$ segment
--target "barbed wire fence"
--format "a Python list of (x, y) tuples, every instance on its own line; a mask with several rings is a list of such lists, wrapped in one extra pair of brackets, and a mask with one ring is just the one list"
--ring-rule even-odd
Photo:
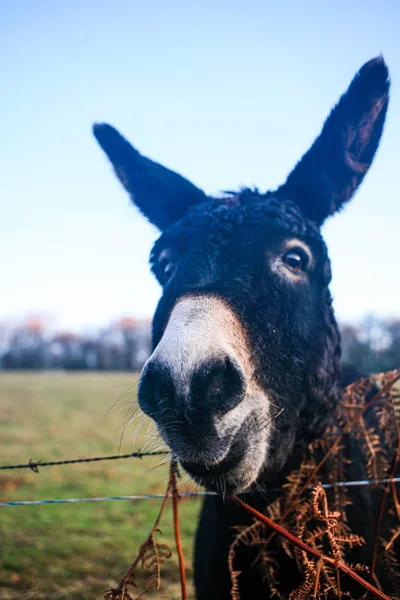
[[(53, 461), (34, 461), (31, 459), (26, 463), (18, 464), (0, 465), (0, 472), (8, 470), (12, 471), (15, 470), (28, 469), (39, 475), (39, 468), (71, 465), (128, 459), (139, 459), (171, 455), (171, 452), (166, 450), (146, 452), (141, 450), (127, 454), (90, 457)], [(17, 501), (4, 501), (0, 502), (0, 507), (28, 506), (29, 505), (45, 505), (88, 502), (121, 501), (123, 500), (136, 501), (158, 499), (164, 498), (165, 494), (160, 493), (148, 494), (122, 495), (100, 497), (70, 498)], [(184, 498), (195, 497), (202, 497), (208, 495), (214, 495), (214, 492), (208, 492), (200, 491), (183, 492), (179, 495)]]
[[(140, 459), (152, 457), (167, 456), (172, 456), (171, 452), (167, 450), (155, 451), (139, 451), (127, 454), (90, 457), (53, 461), (33, 461), (31, 458), (27, 463), (3, 465), (0, 465), (0, 471), (28, 469), (39, 475), (39, 468), (72, 465), (129, 459)], [(14, 501), (0, 501), (0, 507), (9, 507), (35, 505), (45, 505), (90, 502), (121, 501), (136, 501), (160, 499), (164, 498), (164, 493), (123, 495), (75, 498), (57, 498), (36, 500)], [(400, 477), (386, 478), (375, 480), (364, 479), (360, 480), (336, 482), (335, 487), (346, 487), (365, 486), (389, 483), (389, 482), (400, 483)], [(202, 497), (216, 495), (216, 492), (202, 491), (191, 491), (189, 492), (180, 492), (180, 498)], [(323, 489), (333, 488), (333, 484), (322, 484)]]

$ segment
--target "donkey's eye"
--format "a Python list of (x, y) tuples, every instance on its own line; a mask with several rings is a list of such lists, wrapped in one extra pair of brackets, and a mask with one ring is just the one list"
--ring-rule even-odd
[(288, 267), (295, 273), (298, 273), (306, 270), (307, 265), (308, 261), (308, 258), (305, 253), (299, 250), (289, 250), (283, 257), (283, 263)]
[(166, 250), (163, 250), (160, 255), (158, 260), (157, 267), (157, 275), (160, 281), (164, 285), (170, 279), (172, 275), (175, 270), (175, 258), (171, 252)]

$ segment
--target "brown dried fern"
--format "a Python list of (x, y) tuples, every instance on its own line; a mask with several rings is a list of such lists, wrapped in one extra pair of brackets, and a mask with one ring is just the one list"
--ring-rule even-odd
[(234, 500), (246, 510), (254, 516), (270, 527), (281, 536), (286, 537), (295, 546), (306, 553), (311, 555), (319, 560), (322, 559), (323, 563), (329, 564), (336, 569), (339, 569), (348, 575), (368, 591), (381, 600), (390, 600), (390, 598), (356, 573), (355, 570), (342, 561), (339, 561), (332, 557), (325, 555), (320, 551), (313, 548), (295, 536), (280, 525), (274, 522), (265, 515), (245, 503), (237, 497), (233, 497)]
[(249, 526), (239, 527), (234, 528), (239, 532), (230, 548), (228, 556), (228, 564), (231, 580), (231, 600), (240, 600), (239, 585), (238, 579), (241, 574), (241, 571), (235, 570), (233, 565), (236, 549), (240, 543), (248, 546), (257, 544), (259, 539), (262, 541), (261, 533), (264, 529), (263, 525), (260, 521), (254, 520), (253, 524)]
[[(377, 586), (381, 589), (380, 583), (376, 574), (376, 569), (378, 557), (378, 551), (381, 540), (381, 526), (390, 488), (392, 493), (392, 501), (397, 514), (398, 525), (400, 526), (400, 507), (398, 499), (397, 492), (393, 479), (396, 475), (400, 457), (400, 389), (395, 387), (400, 378), (400, 372), (399, 370), (380, 375), (382, 388), (381, 400), (386, 400), (379, 405), (376, 410), (376, 416), (378, 420), (378, 425), (383, 433), (386, 445), (394, 450), (391, 467), (386, 474), (390, 482), (390, 486), (386, 484), (383, 489), (375, 531), (373, 555), (371, 566), (371, 577)], [(383, 560), (387, 563), (393, 564), (394, 552), (392, 547), (396, 538), (392, 536), (391, 540), (382, 544), (386, 546), (383, 556)], [(391, 575), (391, 582), (395, 590), (398, 588), (398, 580), (395, 569), (388, 569)]]
[[(108, 590), (104, 594), (105, 600), (139, 600), (147, 593), (153, 590), (159, 590), (161, 582), (161, 566), (167, 559), (171, 557), (171, 551), (168, 545), (156, 542), (156, 534), (161, 533), (159, 527), (160, 522), (165, 510), (169, 498), (172, 494), (173, 500), (174, 528), (180, 568), (181, 582), (182, 600), (186, 600), (186, 584), (183, 557), (180, 538), (178, 514), (178, 506), (179, 498), (176, 481), (177, 469), (176, 462), (171, 460), (169, 479), (167, 489), (156, 520), (145, 542), (140, 546), (138, 554), (117, 588)], [(136, 573), (138, 566), (140, 566), (149, 573), (147, 578), (146, 587), (139, 595), (133, 596), (128, 588), (137, 588)]]
[[(400, 504), (393, 479), (400, 459), (400, 388), (394, 388), (400, 377), (400, 369), (362, 380), (348, 387), (338, 411), (337, 424), (330, 428), (322, 438), (309, 446), (299, 468), (289, 475), (282, 497), (267, 509), (271, 520), (275, 521), (272, 533), (263, 540), (258, 535), (255, 539), (253, 532), (260, 531), (254, 523), (248, 533), (243, 529), (232, 545), (230, 555), (230, 567), (235, 585), (235, 600), (239, 600), (238, 573), (233, 570), (234, 553), (238, 543), (253, 543), (261, 547), (257, 559), (263, 561), (266, 567), (268, 584), (278, 594), (273, 578), (278, 576), (278, 571), (269, 564), (268, 545), (277, 534), (277, 528), (284, 523), (290, 532), (289, 536), (280, 536), (279, 544), (288, 556), (293, 556), (293, 550), (288, 549), (294, 542), (288, 542), (290, 535), (307, 545), (307, 550), (298, 546), (294, 552), (298, 567), (304, 578), (301, 586), (292, 592), (291, 598), (324, 598), (333, 595), (339, 598), (349, 595), (342, 591), (338, 566), (377, 597), (386, 598), (375, 575), (378, 541), (380, 536), (381, 520), (387, 496), (391, 490), (391, 499), (399, 524), (398, 529), (392, 530), (390, 539), (385, 544), (388, 556), (386, 562), (397, 568), (392, 546), (400, 537)], [(345, 481), (346, 470), (350, 461), (345, 456), (343, 440), (346, 433), (358, 439), (365, 458), (365, 468), (371, 482), (389, 477), (390, 483), (384, 489), (376, 530), (374, 559), (369, 567), (377, 588), (359, 577), (354, 570), (369, 570), (365, 565), (351, 566), (344, 561), (348, 548), (363, 543), (361, 538), (351, 533), (346, 520), (346, 506), (350, 503), (345, 486), (337, 486), (338, 482)], [(325, 476), (333, 488), (333, 511), (329, 512), (325, 493), (317, 479), (322, 466), (327, 463), (329, 467)], [(367, 424), (366, 415), (372, 412), (378, 423), (378, 432)], [(385, 445), (395, 454), (389, 466)], [(309, 550), (315, 551), (314, 558), (310, 558)], [(309, 490), (314, 485), (314, 491), (310, 497)]]
[[(293, 531), (297, 538), (303, 541), (312, 548), (322, 553), (323, 548), (329, 547), (329, 553), (325, 549), (324, 558), (317, 560), (310, 558), (305, 551), (296, 550), (296, 558), (299, 569), (304, 575), (304, 582), (298, 589), (293, 591), (290, 598), (307, 598), (313, 589), (313, 597), (317, 598), (322, 584), (325, 592), (333, 590), (339, 598), (341, 593), (338, 587), (338, 580), (336, 574), (336, 563), (341, 562), (345, 565), (344, 550), (346, 546), (350, 547), (363, 544), (364, 540), (358, 536), (349, 533), (341, 519), (341, 513), (337, 511), (329, 512), (326, 494), (319, 483), (312, 493), (310, 502), (304, 502), (302, 510), (297, 513), (298, 529)], [(334, 560), (333, 565), (325, 560), (328, 555)]]

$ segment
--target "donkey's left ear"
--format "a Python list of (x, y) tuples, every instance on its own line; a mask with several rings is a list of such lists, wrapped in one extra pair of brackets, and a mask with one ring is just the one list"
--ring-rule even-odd
[(106, 124), (94, 124), (93, 129), (95, 137), (113, 165), (115, 173), (129, 194), (132, 200), (146, 217), (162, 231), (183, 216), (191, 205), (206, 201), (206, 194), (182, 176), (143, 156), (114, 128)]
[(303, 157), (290, 174), (286, 182), (276, 192), (276, 197), (292, 200), (297, 203), (306, 217), (321, 225), (328, 216), (339, 210), (352, 196), (362, 181), (372, 162), (382, 134), (389, 98), (389, 88), (388, 69), (382, 57), (378, 57), (365, 64), (356, 75), (349, 87), (326, 121), (321, 133), (310, 149)]

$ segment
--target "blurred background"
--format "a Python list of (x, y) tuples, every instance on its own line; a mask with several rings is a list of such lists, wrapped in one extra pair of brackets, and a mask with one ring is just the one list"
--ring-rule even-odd
[[(143, 154), (181, 173), (211, 194), (245, 185), (267, 190), (279, 185), (316, 136), (330, 110), (362, 64), (382, 52), (392, 75), (391, 101), (381, 145), (369, 174), (350, 205), (323, 228), (332, 261), (334, 306), (343, 334), (344, 361), (348, 367), (367, 374), (388, 369), (400, 364), (399, 242), (398, 143), (400, 136), (400, 4), (395, 0), (346, 2), (234, 0), (187, 2), (172, 0), (92, 0), (0, 2), (1, 93), (0, 196), (0, 253), (3, 258), (0, 300), (0, 420), (2, 463), (134, 450), (146, 443), (141, 430), (121, 437), (120, 429), (135, 412), (136, 375), (150, 350), (150, 322), (160, 291), (148, 268), (148, 256), (158, 233), (132, 206), (91, 133), (93, 121), (106, 121), (118, 128)], [(102, 591), (117, 581), (132, 558), (157, 505), (106, 504), (0, 509), (0, 598), (100, 598)], [(0, 476), (0, 500), (161, 491), (167, 472), (154, 463), (55, 469), (47, 473), (4, 472)], [(179, 597), (176, 570), (173, 561), (167, 570), (160, 597)], [(185, 546), (189, 555), (198, 503), (186, 503)], [(149, 448), (156, 444), (150, 433)]]

